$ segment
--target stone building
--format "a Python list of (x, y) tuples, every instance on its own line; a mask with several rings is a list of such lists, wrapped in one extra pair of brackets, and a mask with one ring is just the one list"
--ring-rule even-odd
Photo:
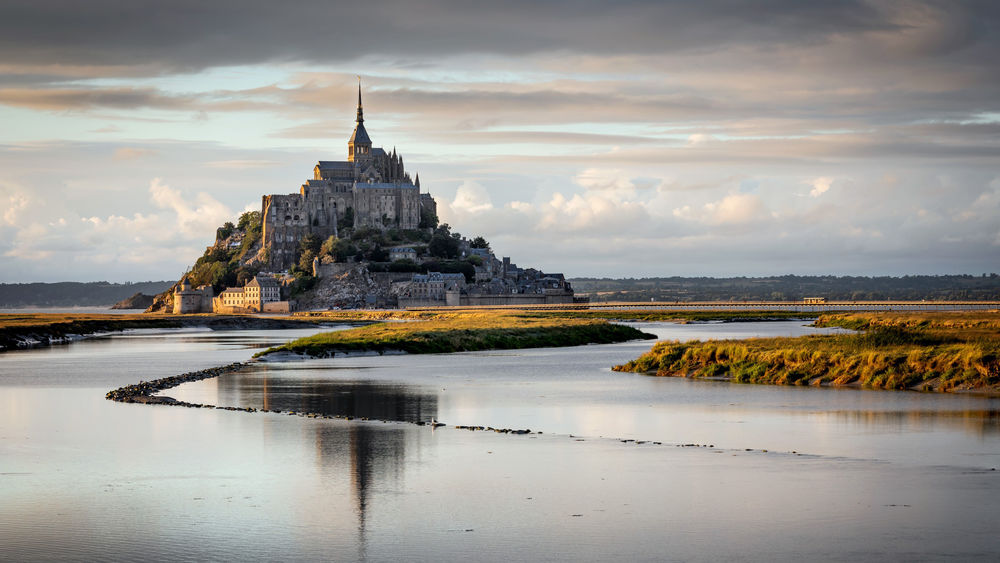
[(447, 301), (450, 296), (455, 303), (446, 303), (452, 305), (458, 305), (457, 299), (460, 293), (466, 286), (465, 274), (455, 273), (428, 272), (427, 274), (413, 274), (410, 286), (410, 298), (420, 301)]
[(173, 314), (180, 314), (209, 313), (213, 311), (213, 299), (214, 293), (212, 287), (208, 285), (204, 285), (194, 289), (188, 280), (184, 278), (174, 291), (173, 308)]
[(313, 178), (302, 184), (298, 193), (283, 195), (264, 195), (262, 201), (263, 237), (264, 247), (269, 250), (269, 268), (275, 270), (285, 270), (294, 263), (301, 238), (310, 233), (323, 239), (338, 234), (338, 226), (411, 229), (419, 227), (422, 208), (436, 214), (436, 204), (430, 195), (420, 192), (419, 174), (413, 181), (405, 169), (402, 156), (373, 146), (364, 124), (361, 90), (359, 85), (356, 125), (348, 143), (347, 161), (319, 161), (313, 169)]
[[(234, 287), (225, 289), (216, 297), (212, 301), (212, 310), (217, 313), (250, 313), (265, 312), (269, 309), (268, 304), (281, 302), (281, 292), (279, 283), (274, 277), (262, 275), (256, 276), (242, 287)], [(290, 309), (289, 305), (284, 309)]]
[(256, 276), (244, 286), (244, 295), (245, 301), (248, 307), (259, 311), (263, 310), (263, 304), (271, 302), (281, 301), (280, 286), (275, 278), (270, 276)]
[(410, 260), (415, 262), (417, 259), (417, 251), (411, 247), (401, 246), (403, 247), (394, 247), (390, 249), (389, 254), (390, 261), (405, 260)]

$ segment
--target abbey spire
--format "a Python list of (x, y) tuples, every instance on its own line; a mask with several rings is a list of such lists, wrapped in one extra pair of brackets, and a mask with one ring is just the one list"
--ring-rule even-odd
[(370, 161), (372, 143), (364, 126), (363, 109), (361, 95), (361, 86), (359, 77), (357, 117), (356, 118), (356, 126), (349, 141), (348, 161), (355, 162)]
[(362, 124), (364, 120), (363, 115), (363, 111), (362, 98), (360, 77), (359, 76), (358, 95), (358, 103), (356, 121), (358, 125)]

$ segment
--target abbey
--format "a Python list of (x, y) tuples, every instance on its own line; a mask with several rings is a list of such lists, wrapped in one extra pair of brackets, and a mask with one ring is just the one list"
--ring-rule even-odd
[(285, 270), (294, 263), (300, 240), (308, 233), (324, 239), (338, 233), (338, 226), (411, 229), (419, 228), (422, 209), (436, 215), (436, 203), (429, 194), (420, 192), (419, 174), (414, 181), (405, 170), (402, 157), (393, 149), (391, 155), (379, 147), (374, 147), (364, 125), (361, 89), (359, 84), (356, 125), (348, 143), (347, 161), (319, 161), (313, 170), (313, 178), (306, 181), (297, 194), (262, 196), (263, 245), (269, 250), (268, 267), (274, 270)]

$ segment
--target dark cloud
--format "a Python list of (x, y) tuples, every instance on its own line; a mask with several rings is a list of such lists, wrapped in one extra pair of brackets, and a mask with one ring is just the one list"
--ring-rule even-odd
[[(688, 2), (662, 0), (599, 2), (518, 0), (478, 2), (437, 0), (370, 2), (203, 0), (148, 1), (6, 0), (0, 7), (0, 59), (26, 64), (97, 65), (146, 65), (150, 73), (199, 69), (216, 65), (251, 64), (269, 61), (341, 62), (367, 55), (400, 56), (404, 59), (470, 53), (513, 55), (558, 51), (595, 54), (658, 54), (677, 51), (714, 50), (727, 46), (810, 45), (826, 42), (832, 37), (850, 37), (873, 33), (905, 34), (907, 40), (895, 46), (900, 56), (944, 56), (985, 41), (996, 43), (997, 10), (994, 3), (977, 1), (875, 2), (856, 0), (805, 3), (797, 0)], [(926, 25), (934, 23), (930, 33), (905, 33)]]
[(153, 89), (115, 88), (106, 89), (90, 88), (62, 89), (52, 88), (34, 89), (13, 88), (0, 90), (0, 104), (43, 110), (78, 110), (105, 107), (121, 109), (155, 108), (160, 109), (183, 109), (191, 106), (193, 98), (182, 96), (170, 96), (164, 95)]

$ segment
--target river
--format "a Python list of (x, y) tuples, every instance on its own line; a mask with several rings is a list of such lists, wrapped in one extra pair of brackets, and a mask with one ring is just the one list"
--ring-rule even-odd
[[(104, 392), (122, 385), (248, 359), (258, 349), (316, 331), (215, 331), (187, 329), (138, 331), (0, 356), (0, 560), (283, 560), (598, 560), (771, 561), (996, 560), (1000, 555), (1000, 399), (969, 395), (759, 386), (614, 373), (608, 369), (649, 349), (650, 341), (568, 348), (412, 356), (375, 356), (257, 363), (238, 373), (182, 385), (163, 394), (191, 402), (358, 417), (350, 420), (106, 402)], [(722, 338), (816, 333), (800, 321), (704, 324), (635, 323), (662, 338)], [(531, 429), (529, 436), (462, 430), (454, 425)], [(448, 426), (416, 425), (437, 420)]]

